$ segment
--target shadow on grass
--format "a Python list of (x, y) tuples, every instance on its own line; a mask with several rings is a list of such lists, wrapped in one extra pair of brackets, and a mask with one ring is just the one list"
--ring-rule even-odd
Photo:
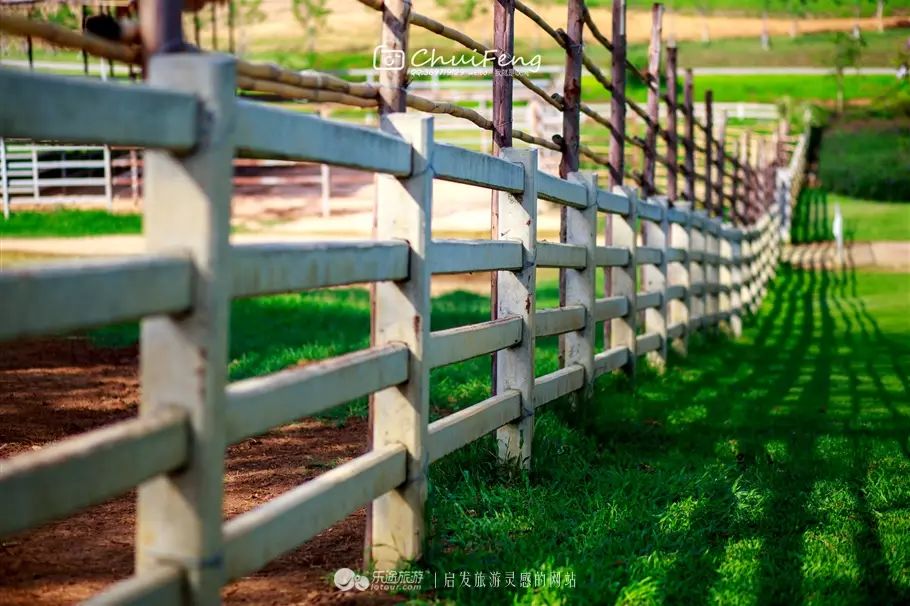
[[(532, 475), (513, 477), (495, 470), (491, 439), (457, 453), (433, 467), (432, 540), (427, 562), (439, 585), (433, 596), (462, 603), (720, 603), (908, 603), (910, 597), (910, 392), (906, 370), (910, 356), (906, 331), (884, 332), (863, 300), (870, 289), (854, 271), (797, 270), (783, 267), (768, 301), (742, 341), (728, 342), (718, 337), (694, 338), (688, 359), (674, 359), (665, 377), (644, 372), (634, 394), (614, 376), (600, 383), (595, 399), (575, 412), (562, 405), (539, 415)], [(459, 571), (500, 571), (500, 588), (460, 586)], [(575, 583), (533, 583), (537, 572), (549, 580), (557, 573)], [(445, 587), (445, 572), (456, 572), (455, 587)], [(520, 572), (530, 572), (530, 586), (521, 587)], [(514, 572), (515, 587), (504, 585), (505, 573)]]

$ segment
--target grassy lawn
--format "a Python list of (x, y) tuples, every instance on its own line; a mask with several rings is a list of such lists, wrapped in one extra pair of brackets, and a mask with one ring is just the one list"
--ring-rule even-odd
[(821, 190), (808, 190), (803, 194), (794, 210), (792, 233), (794, 242), (809, 242), (830, 240), (834, 238), (831, 229), (834, 213), (834, 204), (840, 204), (844, 222), (845, 236), (846, 241), (910, 241), (910, 202), (886, 202), (858, 199), (836, 194), (828, 194)]
[[(707, 90), (712, 90), (716, 102), (731, 102), (774, 103), (787, 96), (795, 101), (818, 101), (833, 104), (836, 98), (837, 86), (834, 76), (817, 75), (701, 75), (695, 77), (694, 97), (698, 102), (702, 101)], [(845, 77), (845, 97), (848, 101), (860, 99), (879, 99), (907, 86), (899, 84), (893, 76), (862, 75)], [(585, 75), (582, 82), (583, 98), (587, 101), (608, 101), (611, 95), (591, 76)], [(629, 96), (642, 103), (648, 94), (643, 86), (636, 86)], [(682, 88), (678, 94), (682, 100)]]
[[(802, 272), (782, 269), (763, 308), (738, 343), (719, 337), (695, 338), (688, 359), (674, 358), (665, 377), (643, 370), (635, 394), (620, 375), (599, 380), (595, 399), (573, 413), (564, 401), (548, 407), (538, 416), (532, 473), (523, 475), (496, 465), (494, 439), (490, 435), (432, 466), (429, 510), (431, 535), (424, 567), (437, 574), (439, 589), (417, 597), (446, 603), (587, 604), (726, 603), (901, 603), (910, 600), (910, 327), (905, 315), (910, 295), (910, 274)], [(365, 290), (341, 289), (238, 301), (232, 306), (231, 379), (271, 372), (301, 360), (327, 357), (368, 345), (369, 303)], [(433, 371), (431, 393), (433, 418), (475, 403), (488, 395), (488, 356)], [(433, 300), (432, 327), (438, 329), (485, 320), (489, 311), (486, 297), (455, 292)], [(459, 587), (461, 571), (486, 573), (501, 572), (500, 589)], [(556, 368), (556, 340), (540, 340), (538, 375)], [(560, 586), (520, 588), (521, 572), (547, 575), (560, 573)], [(102, 343), (135, 338), (135, 330), (121, 327), (94, 334)], [(330, 419), (365, 414), (365, 400), (332, 411)], [(556, 304), (556, 286), (550, 282), (542, 287), (539, 306)], [(455, 573), (455, 587), (445, 588), (445, 573)], [(514, 588), (504, 586), (507, 572), (515, 572)], [(571, 572), (576, 587), (562, 586)]]
[(56, 209), (51, 211), (13, 211), (7, 220), (0, 218), (0, 237), (81, 237), (91, 235), (126, 234), (141, 234), (141, 216), (137, 214), (112, 214), (102, 210), (88, 210)]
[(519, 572), (574, 574), (576, 588), (476, 589), (457, 587), (439, 592), (439, 597), (459, 603), (719, 603), (900, 603), (910, 600), (910, 400), (908, 379), (910, 325), (906, 320), (910, 275), (836, 274), (784, 270), (763, 310), (739, 343), (702, 339), (687, 360), (675, 360), (667, 377), (644, 376), (635, 395), (617, 379), (604, 380), (593, 403), (573, 415), (564, 405), (539, 416), (532, 475), (511, 476), (494, 466), (492, 438), (451, 456), (433, 468), (431, 564), (441, 580), (446, 571), (514, 571)]

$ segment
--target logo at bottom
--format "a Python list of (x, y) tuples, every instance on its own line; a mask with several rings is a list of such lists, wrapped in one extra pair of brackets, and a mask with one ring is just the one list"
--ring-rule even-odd
[(368, 577), (356, 573), (352, 570), (348, 568), (339, 568), (334, 575), (334, 584), (342, 591), (348, 591), (354, 588), (361, 591), (368, 589), (370, 586), (370, 581)]

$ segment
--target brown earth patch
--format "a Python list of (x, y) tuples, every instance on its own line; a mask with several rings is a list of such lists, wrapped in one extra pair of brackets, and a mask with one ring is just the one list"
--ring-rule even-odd
[[(95, 347), (82, 337), (10, 343), (0, 347), (0, 457), (5, 458), (39, 448), (48, 443), (135, 415), (139, 400), (137, 348), (105, 349)], [(132, 573), (136, 498), (134, 492), (61, 520), (0, 540), (0, 604), (25, 605), (47, 605), (77, 602)], [(337, 424), (309, 419), (230, 447), (226, 455), (225, 499), (224, 512), (228, 518), (248, 510), (366, 451), (367, 425), (364, 419), (352, 418)], [(398, 602), (392, 596), (368, 592), (355, 595), (339, 593), (331, 584), (331, 575), (340, 567), (361, 568), (365, 514), (363, 508), (254, 575), (235, 581), (222, 590), (223, 600), (230, 604), (385, 604)]]

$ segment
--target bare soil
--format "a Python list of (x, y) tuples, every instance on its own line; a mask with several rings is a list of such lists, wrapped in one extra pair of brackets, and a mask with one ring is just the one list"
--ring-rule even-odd
[[(99, 349), (80, 336), (66, 339), (43, 339), (0, 346), (0, 457), (5, 458), (135, 415), (139, 399), (137, 348)], [(25, 605), (65, 604), (79, 601), (132, 573), (136, 494), (130, 493), (65, 519), (0, 540), (0, 604)], [(233, 446), (227, 451), (224, 512), (226, 518), (242, 513), (366, 451), (367, 421), (352, 418), (339, 425), (310, 419)], [(339, 593), (330, 582), (338, 567), (361, 568), (365, 515), (362, 509), (323, 532), (302, 547), (283, 556), (258, 573), (232, 583), (223, 590), (223, 600), (230, 604), (385, 604), (397, 602), (392, 596), (368, 592), (355, 594)]]

